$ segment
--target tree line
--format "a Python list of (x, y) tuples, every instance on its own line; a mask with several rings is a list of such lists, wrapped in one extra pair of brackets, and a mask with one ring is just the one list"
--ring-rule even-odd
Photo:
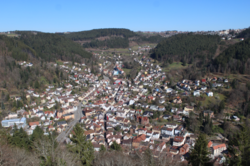
[(88, 31), (75, 32), (63, 35), (65, 36), (65, 37), (70, 39), (74, 41), (79, 40), (91, 40), (99, 37), (108, 36), (121, 36), (125, 38), (127, 38), (137, 36), (137, 34), (135, 32), (131, 31), (128, 29), (110, 28), (106, 29), (96, 29)]
[(85, 48), (99, 48), (103, 47), (112, 48), (128, 48), (129, 46), (129, 42), (128, 38), (112, 37), (112, 38), (104, 40), (105, 41), (95, 40), (90, 41), (92, 42), (84, 43), (83, 46)]
[[(91, 54), (84, 50), (79, 44), (75, 43), (69, 39), (68, 39), (63, 36), (57, 35), (59, 34), (43, 33), (37, 32), (37, 34), (35, 34), (31, 32), (23, 32), (19, 31), (18, 34), (21, 34), (21, 36), (22, 37), (14, 39), (20, 41), (35, 51), (32, 52), (34, 57), (40, 58), (46, 61), (54, 61), (58, 59), (65, 60), (72, 60), (75, 56), (79, 56), (83, 58), (90, 58)], [(13, 47), (17, 47), (16, 45)], [(20, 50), (24, 50), (22, 49), (20, 48)]]

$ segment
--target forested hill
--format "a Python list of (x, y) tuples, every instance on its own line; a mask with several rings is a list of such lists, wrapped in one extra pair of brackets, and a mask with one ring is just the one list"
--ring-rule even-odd
[(160, 35), (146, 36), (137, 33), (127, 29), (110, 28), (108, 29), (96, 29), (88, 31), (75, 32), (67, 34), (64, 34), (65, 37), (78, 42), (82, 44), (84, 48), (99, 48), (103, 47), (108, 48), (128, 48), (129, 46), (130, 41), (134, 41), (138, 43), (157, 43), (163, 39)]
[(220, 41), (220, 37), (215, 35), (196, 35), (192, 33), (188, 33), (190, 34), (181, 34), (162, 40), (151, 53), (152, 58), (154, 58), (158, 60), (168, 60), (170, 59), (178, 61), (190, 61), (191, 59), (198, 58), (206, 58), (211, 59), (215, 53), (215, 52)]
[(250, 38), (250, 28), (247, 28), (247, 29), (243, 31), (237, 35), (237, 38)]
[(21, 41), (16, 38), (11, 38), (4, 35), (0, 35), (0, 42), (1, 54), (5, 55), (9, 55), (9, 51), (10, 52), (12, 57), (17, 60), (23, 60), (27, 61), (28, 57), (28, 53), (30, 53), (36, 56), (36, 51), (32, 49), (32, 48), (25, 44)]
[(127, 29), (123, 29), (111, 28), (109, 29), (96, 29), (88, 31), (75, 32), (63, 35), (65, 36), (65, 37), (75, 41), (78, 40), (91, 40), (95, 39), (99, 37), (110, 36), (121, 36), (125, 38), (127, 38), (136, 36), (138, 35), (134, 32)]
[(47, 61), (53, 61), (57, 59), (68, 60), (72, 60), (73, 57), (78, 56), (85, 58), (87, 58), (91, 57), (91, 54), (86, 51), (78, 44), (69, 39), (68, 39), (63, 36), (57, 34), (45, 33), (35, 32), (37, 33), (29, 32), (23, 32), (19, 31), (18, 34), (22, 34), (20, 38), (15, 40), (19, 40), (31, 48), (36, 52), (36, 56), (41, 58)]
[(250, 56), (250, 38), (247, 39), (236, 44), (228, 48), (217, 57), (214, 61), (214, 63), (220, 71), (224, 69), (227, 70), (227, 69), (231, 69), (231, 71), (234, 71), (242, 73), (246, 73), (246, 71), (250, 72), (250, 60), (249, 62)]

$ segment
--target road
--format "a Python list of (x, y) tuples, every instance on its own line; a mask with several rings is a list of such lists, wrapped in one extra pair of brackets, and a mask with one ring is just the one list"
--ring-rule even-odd
[[(83, 118), (82, 109), (82, 104), (81, 102), (78, 106), (76, 111), (75, 112), (75, 116), (74, 120), (69, 123), (67, 128), (57, 136), (56, 140), (60, 143), (63, 142), (72, 130), (73, 128), (76, 124), (81, 118), (82, 116)], [(86, 95), (83, 99), (84, 99), (90, 95), (95, 89), (94, 87), (93, 91)]]
[(75, 116), (74, 120), (69, 123), (67, 128), (58, 135), (56, 139), (59, 143), (63, 142), (72, 130), (74, 126), (75, 126), (78, 121), (79, 123), (79, 121), (83, 115), (82, 112), (82, 104), (80, 103), (77, 108), (77, 109), (74, 114), (75, 114)]

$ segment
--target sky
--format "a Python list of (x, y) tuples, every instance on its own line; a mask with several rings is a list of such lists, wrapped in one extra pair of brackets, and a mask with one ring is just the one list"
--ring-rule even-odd
[(165, 31), (169, 30), (188, 31), (202, 31), (246, 28), (250, 26), (250, 21), (246, 21), (250, 19), (250, 13), (249, 8), (250, 4), (250, 0), (170, 0), (86, 0), (13, 0), (5, 0), (0, 2), (1, 6), (0, 13), (1, 17), (0, 26), (0, 32), (3, 32), (17, 30), (32, 30), (46, 32), (53, 32), (80, 31), (103, 28), (126, 28), (135, 31)]

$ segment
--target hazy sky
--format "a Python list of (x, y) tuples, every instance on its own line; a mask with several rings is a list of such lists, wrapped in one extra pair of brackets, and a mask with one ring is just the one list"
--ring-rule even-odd
[(249, 17), (250, 19), (250, 0), (178, 0), (66, 0), (3, 0), (0, 4), (1, 8), (0, 9), (0, 31), (23, 30), (34, 30), (46, 32), (53, 32), (76, 31), (88, 30), (100, 28), (127, 28), (136, 31), (159, 31), (174, 30), (185, 31), (235, 29), (250, 27)]

